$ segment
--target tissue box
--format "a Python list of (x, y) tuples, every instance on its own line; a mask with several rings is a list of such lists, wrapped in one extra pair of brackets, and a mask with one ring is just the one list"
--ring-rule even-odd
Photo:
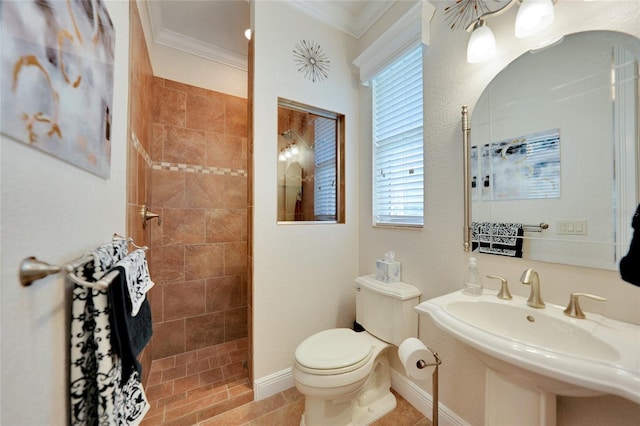
[(400, 281), (401, 270), (400, 261), (394, 261), (376, 260), (376, 279), (383, 282), (387, 283), (391, 283)]

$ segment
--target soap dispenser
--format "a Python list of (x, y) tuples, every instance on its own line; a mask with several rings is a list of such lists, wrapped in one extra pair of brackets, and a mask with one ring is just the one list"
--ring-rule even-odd
[(470, 257), (467, 271), (465, 276), (463, 292), (470, 295), (482, 295), (483, 291), (483, 286), (481, 278), (477, 268), (476, 257)]

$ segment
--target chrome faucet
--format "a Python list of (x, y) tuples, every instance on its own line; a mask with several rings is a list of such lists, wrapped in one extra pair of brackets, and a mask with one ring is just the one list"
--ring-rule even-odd
[(544, 308), (545, 304), (541, 297), (539, 277), (538, 273), (534, 269), (529, 268), (523, 272), (520, 281), (524, 284), (531, 286), (531, 290), (530, 295), (527, 301), (527, 305), (534, 308)]

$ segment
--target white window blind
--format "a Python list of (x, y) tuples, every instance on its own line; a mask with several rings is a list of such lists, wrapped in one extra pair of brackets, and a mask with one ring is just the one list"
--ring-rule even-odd
[(423, 226), (424, 222), (423, 106), (422, 59), (422, 45), (417, 46), (378, 75), (372, 81), (373, 111), (373, 206), (374, 225), (415, 226)]
[(337, 184), (336, 180), (337, 174), (337, 161), (336, 120), (328, 119), (319, 117), (315, 121), (314, 129), (315, 145), (314, 149), (315, 175), (314, 198), (314, 214), (316, 220), (335, 220), (337, 211)]

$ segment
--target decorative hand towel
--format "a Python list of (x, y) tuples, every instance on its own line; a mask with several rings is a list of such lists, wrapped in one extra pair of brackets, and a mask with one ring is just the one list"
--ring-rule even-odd
[(142, 249), (137, 249), (116, 264), (116, 266), (123, 267), (125, 271), (126, 281), (126, 286), (128, 290), (131, 303), (131, 315), (136, 316), (145, 298), (146, 293), (152, 288), (154, 284), (150, 278), (145, 253)]
[[(114, 394), (114, 403), (115, 409), (114, 416), (117, 422), (108, 424), (116, 424), (120, 426), (139, 426), (150, 407), (148, 401), (139, 377), (138, 373), (134, 372), (122, 387), (118, 382)], [(115, 377), (120, 377), (120, 370), (118, 370)], [(116, 364), (121, 368), (121, 363)]]
[(640, 287), (640, 205), (638, 205), (632, 221), (632, 226), (634, 232), (627, 255), (620, 260), (620, 273), (623, 280)]
[(86, 265), (83, 272), (87, 274), (84, 279), (87, 280), (88, 275), (93, 278), (90, 282), (94, 282), (98, 280), (103, 276), (105, 272), (112, 268), (114, 264), (127, 256), (128, 252), (128, 241), (125, 239), (117, 239), (111, 243), (103, 245), (93, 250), (90, 254), (95, 260)]
[(118, 275), (112, 282), (108, 290), (111, 309), (109, 317), (111, 328), (111, 339), (113, 350), (122, 360), (122, 383), (127, 383), (132, 373), (136, 372), (141, 375), (141, 366), (137, 358), (152, 336), (152, 323), (151, 312), (148, 300), (143, 297), (136, 316), (132, 316), (130, 293), (128, 289), (129, 274), (124, 266), (116, 266), (113, 270), (119, 271)]
[(483, 223), (472, 222), (472, 250), (482, 253), (522, 258), (523, 252), (522, 253), (524, 229), (522, 224), (518, 223), (499, 223), (481, 222)]
[[(125, 385), (121, 386), (121, 360), (112, 352), (109, 320), (110, 310), (107, 290), (91, 289), (74, 284), (73, 290), (70, 347), (70, 425), (138, 425), (150, 407), (137, 374), (133, 374)], [(116, 262), (126, 255), (126, 240), (114, 242), (113, 247), (103, 246), (92, 252), (93, 261), (80, 267), (75, 271), (76, 275), (89, 282), (95, 282)]]
[(471, 237), (472, 245), (472, 251), (476, 251), (480, 245), (480, 239), (482, 235), (483, 239), (485, 236), (490, 234), (490, 222), (472, 222), (472, 233)]

